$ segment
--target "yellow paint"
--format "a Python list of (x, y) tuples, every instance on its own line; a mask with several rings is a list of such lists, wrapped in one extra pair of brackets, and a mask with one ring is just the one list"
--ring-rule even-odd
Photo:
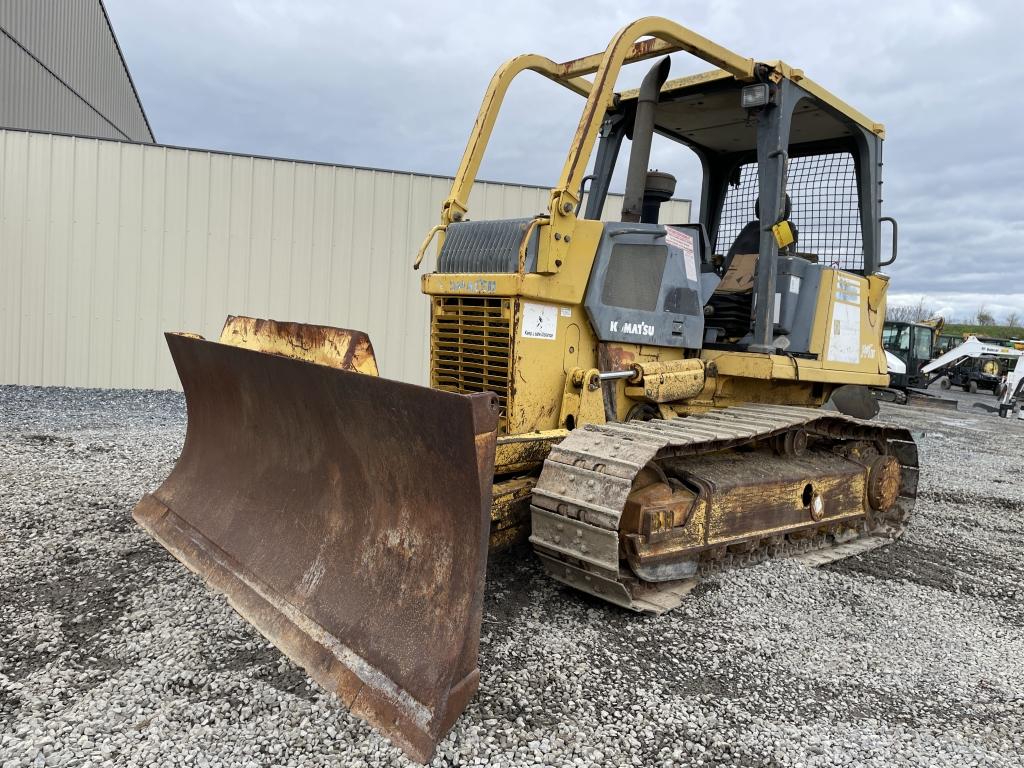
[(495, 465), (495, 473), (499, 475), (530, 470), (540, 465), (553, 445), (561, 441), (568, 434), (566, 429), (554, 429), (543, 431), (531, 432), (513, 435), (502, 435), (497, 438)]
[(288, 323), (242, 316), (228, 316), (218, 342), (246, 349), (298, 359), (340, 369), (376, 376), (378, 371), (372, 347), (367, 336), (362, 332), (328, 326)]
[[(535, 218), (529, 229), (538, 233), (537, 270), (525, 273), (525, 248), (521, 246), (518, 272), (506, 274), (428, 274), (422, 278), (422, 291), (432, 297), (432, 385), (455, 391), (479, 391), (488, 387), (497, 390), (504, 406), (499, 430), (505, 436), (527, 436), (526, 443), (498, 444), (498, 466), (509, 471), (529, 467), (549, 440), (532, 435), (562, 434), (558, 430), (606, 420), (606, 407), (620, 421), (642, 402), (668, 417), (746, 402), (819, 405), (841, 384), (887, 385), (888, 380), (881, 336), (887, 281), (883, 276), (863, 277), (833, 269), (823, 269), (817, 314), (812, 325), (810, 357), (714, 350), (700, 352), (618, 343), (598, 344), (583, 303), (603, 229), (602, 222), (575, 218), (579, 187), (605, 111), (614, 96), (614, 82), (623, 64), (677, 50), (689, 51), (720, 69), (670, 82), (664, 89), (685, 89), (726, 79), (744, 83), (752, 77), (753, 63), (665, 19), (646, 18), (620, 29), (604, 52), (558, 65), (541, 57), (517, 57), (501, 67), (492, 80), (442, 214), (442, 226), (460, 219), (505, 91), (516, 74), (530, 68), (584, 95), (588, 100), (557, 184), (550, 192), (549, 214)], [(789, 77), (850, 118), (877, 130), (881, 128), (807, 79), (802, 72), (780, 62), (774, 65), (773, 80)], [(722, 286), (749, 290), (755, 256), (740, 256)], [(643, 380), (629, 384), (619, 379), (592, 386), (593, 375), (602, 370), (624, 370), (634, 365), (648, 366)], [(472, 317), (452, 318), (445, 313), (460, 302), (467, 312), (472, 305), (487, 306), (486, 339), (477, 339)], [(780, 246), (791, 244), (793, 232), (787, 221), (773, 228)], [(466, 348), (459, 353), (451, 351), (458, 338)], [(462, 330), (444, 335), (444, 323)]]
[[(560, 64), (533, 54), (521, 55), (507, 61), (496, 71), (489, 84), (447, 198), (442, 207), (438, 246), (443, 245), (445, 225), (463, 219), (468, 211), (468, 199), (507, 89), (515, 77), (527, 70), (537, 72), (587, 99), (558, 182), (549, 194), (547, 240), (542, 237), (538, 271), (546, 275), (558, 272), (557, 261), (565, 262), (572, 245), (564, 236), (574, 237), (577, 220), (575, 212), (579, 199), (578, 191), (592, 153), (606, 109), (617, 100), (636, 97), (634, 90), (618, 95), (614, 89), (622, 65), (683, 50), (718, 68), (710, 72), (671, 81), (663, 88), (663, 92), (691, 87), (697, 84), (730, 78), (741, 83), (754, 80), (755, 61), (751, 58), (743, 57), (681, 25), (661, 17), (645, 17), (626, 25), (613, 37), (604, 51)], [(803, 71), (780, 61), (769, 62), (772, 80), (791, 79), (824, 103), (884, 138), (884, 126), (870, 119), (805, 76)], [(433, 231), (424, 246), (423, 252), (433, 237)], [(592, 81), (582, 76), (593, 73)]]
[(587, 96), (591, 90), (591, 84), (581, 77), (563, 78), (559, 71), (559, 65), (545, 57), (528, 54), (515, 57), (504, 63), (491, 79), (452, 186), (451, 191), (442, 208), (442, 225), (461, 220), (467, 211), (469, 195), (506, 92), (513, 79), (522, 72), (529, 70), (537, 72), (581, 95)]
[(430, 383), (433, 388), (464, 394), (490, 391), (497, 394), (499, 408), (499, 432), (506, 432), (509, 394), (509, 374), (514, 308), (517, 302), (511, 298), (497, 296), (467, 297), (460, 294), (438, 296), (432, 301), (430, 344)]
[(703, 361), (696, 358), (676, 361), (640, 364), (642, 375), (639, 383), (635, 384), (631, 381), (627, 381), (625, 393), (629, 398), (660, 404), (670, 403), (689, 399), (694, 397), (701, 392), (705, 384), (705, 369)]
[[(817, 317), (813, 328), (811, 351), (819, 355), (820, 370), (836, 372), (855, 379), (863, 375), (873, 379), (869, 382), (852, 381), (848, 383), (869, 383), (874, 386), (886, 386), (888, 378), (886, 361), (881, 341), (882, 324), (884, 320), (886, 279), (880, 276), (865, 277), (840, 270), (822, 270)], [(845, 359), (839, 353), (838, 336), (844, 332), (843, 322), (846, 315), (856, 316), (858, 328), (856, 359)]]
[(494, 482), (492, 487), (491, 522), (489, 546), (491, 552), (499, 551), (527, 538), (529, 531), (529, 506), (530, 496), (536, 483), (536, 476), (518, 476)]
[(772, 231), (776, 242), (779, 248), (784, 248), (795, 242), (795, 238), (791, 226), (789, 222), (784, 220), (772, 226)]
[(577, 428), (586, 424), (598, 424), (606, 422), (602, 386), (597, 378), (599, 372), (595, 367), (589, 370), (575, 369), (565, 378), (558, 419), (559, 423), (567, 427)]
[[(557, 274), (429, 275), (424, 278), (424, 290), (435, 295), (481, 296), (468, 292), (468, 286), (485, 286), (491, 301), (505, 301), (512, 357), (508, 375), (508, 408), (502, 431), (510, 435), (565, 428), (568, 415), (576, 425), (604, 421), (603, 389), (611, 390), (616, 419), (624, 419), (638, 401), (672, 405), (675, 413), (693, 413), (746, 402), (758, 402), (800, 405), (822, 405), (835, 387), (844, 384), (887, 386), (888, 377), (881, 337), (887, 281), (883, 276), (864, 277), (834, 269), (822, 270), (817, 316), (812, 324), (811, 351), (816, 358), (704, 349), (699, 355), (703, 364), (714, 363), (713, 371), (687, 377), (670, 377), (653, 387), (628, 385), (622, 380), (604, 382), (597, 391), (573, 385), (569, 371), (622, 370), (634, 365), (683, 360), (685, 350), (613, 343), (606, 345), (613, 359), (610, 365), (599, 365), (596, 339), (583, 305), (584, 291), (597, 247), (596, 229), (588, 225), (570, 260)], [(523, 336), (523, 308), (526, 303), (550, 307), (557, 313), (555, 339), (529, 338)], [(856, 360), (836, 359), (832, 348), (835, 324), (856, 316), (859, 327), (853, 344)], [(600, 222), (579, 222), (600, 227)]]

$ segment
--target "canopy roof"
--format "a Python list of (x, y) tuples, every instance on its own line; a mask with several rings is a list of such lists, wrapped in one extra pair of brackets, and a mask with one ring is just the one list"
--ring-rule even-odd
[[(728, 153), (753, 149), (756, 144), (756, 124), (740, 104), (740, 90), (749, 83), (736, 78), (728, 72), (720, 69), (667, 81), (662, 88), (655, 119), (658, 132), (712, 151)], [(858, 125), (883, 138), (884, 128), (783, 62), (773, 62), (769, 65), (783, 77), (788, 77), (808, 93), (809, 98), (800, 101), (793, 114), (790, 141), (794, 145), (841, 140), (852, 135)], [(619, 109), (628, 109), (636, 100), (639, 91), (633, 89), (621, 93), (618, 103)]]

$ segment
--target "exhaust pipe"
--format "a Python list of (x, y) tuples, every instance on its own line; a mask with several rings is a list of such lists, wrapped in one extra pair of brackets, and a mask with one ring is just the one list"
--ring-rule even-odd
[(667, 78), (670, 68), (670, 57), (665, 57), (653, 67), (643, 79), (639, 92), (632, 134), (632, 142), (622, 210), (621, 222), (641, 222), (648, 169), (655, 122), (655, 111), (661, 88)]

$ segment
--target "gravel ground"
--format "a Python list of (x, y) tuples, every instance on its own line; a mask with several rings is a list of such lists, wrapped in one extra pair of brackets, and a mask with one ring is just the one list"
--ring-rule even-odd
[[(959, 414), (886, 405), (881, 418), (914, 428), (922, 448), (923, 477), (917, 515), (905, 538), (894, 545), (817, 571), (780, 561), (713, 578), (682, 609), (660, 618), (643, 618), (572, 593), (547, 580), (526, 551), (498, 558), (490, 563), (481, 653), (481, 690), (438, 751), (435, 765), (485, 765), (1020, 766), (1024, 763), (1024, 494), (1024, 425), (970, 408), (971, 397), (960, 395)], [(133, 503), (170, 471), (184, 435), (182, 396), (169, 393), (0, 387), (0, 765), (407, 765), (399, 751), (340, 708), (198, 580), (143, 534), (129, 518)]]

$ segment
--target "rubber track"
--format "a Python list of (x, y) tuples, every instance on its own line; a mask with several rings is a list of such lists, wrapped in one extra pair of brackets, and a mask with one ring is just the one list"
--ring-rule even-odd
[[(918, 462), (916, 445), (907, 429), (863, 421), (813, 408), (754, 404), (721, 409), (680, 419), (591, 425), (575, 430), (551, 450), (532, 495), (532, 545), (551, 575), (559, 581), (625, 607), (642, 612), (660, 613), (677, 606), (703, 575), (719, 569), (756, 563), (772, 557), (790, 557), (815, 566), (863, 552), (889, 542), (901, 534), (913, 507), (917, 492)], [(619, 559), (619, 520), (635, 476), (650, 462), (673, 457), (712, 453), (781, 434), (799, 426), (809, 434), (841, 440), (882, 439), (903, 467), (903, 481), (896, 505), (885, 516), (877, 515), (871, 528), (865, 522), (853, 537), (838, 540), (823, 533), (780, 541), (778, 536), (765, 539), (746, 552), (700, 560), (700, 572), (692, 578), (655, 584), (640, 582)], [(823, 530), (834, 523), (824, 520)]]

